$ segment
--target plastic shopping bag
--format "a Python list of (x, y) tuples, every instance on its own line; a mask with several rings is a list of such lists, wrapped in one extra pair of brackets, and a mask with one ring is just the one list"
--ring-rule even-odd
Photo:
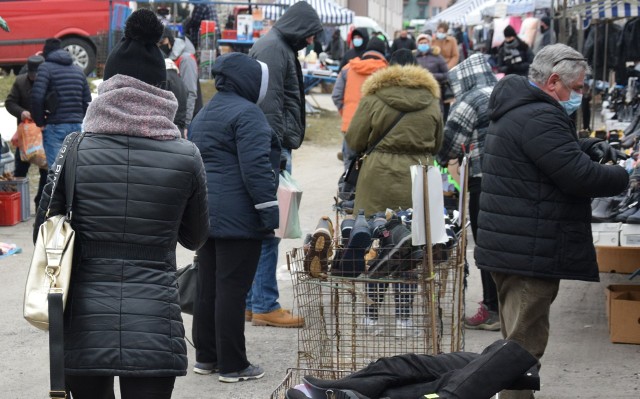
[(42, 130), (32, 121), (27, 121), (19, 124), (17, 134), (18, 132), (18, 142), (20, 150), (20, 155), (22, 160), (36, 165), (41, 168), (47, 168), (47, 163), (43, 145)]
[(279, 185), (277, 193), (280, 215), (279, 228), (275, 230), (276, 236), (280, 238), (298, 238), (302, 237), (302, 232), (300, 226), (299, 213), (302, 191), (297, 183), (288, 172), (284, 171), (280, 174), (279, 181)]

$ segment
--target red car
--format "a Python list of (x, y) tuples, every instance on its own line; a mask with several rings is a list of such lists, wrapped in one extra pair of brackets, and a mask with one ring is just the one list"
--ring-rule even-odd
[(117, 18), (124, 19), (128, 14), (122, 16), (122, 9), (126, 7), (126, 2), (102, 0), (73, 1), (69, 0), (0, 0), (0, 15), (8, 24), (10, 32), (0, 32), (0, 66), (7, 71), (13, 69), (15, 74), (25, 63), (28, 57), (41, 50), (46, 39), (54, 36), (62, 41), (62, 46), (72, 55), (75, 64), (81, 67), (87, 75), (96, 68), (97, 52), (106, 50), (106, 46), (98, 46), (100, 34), (105, 42), (110, 24), (110, 3), (111, 5), (111, 20), (118, 23)]

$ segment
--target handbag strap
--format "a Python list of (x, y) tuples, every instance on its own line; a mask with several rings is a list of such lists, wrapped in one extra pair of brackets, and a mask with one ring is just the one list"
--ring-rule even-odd
[(362, 158), (364, 158), (370, 154), (375, 148), (397, 124), (402, 118), (406, 113), (401, 111), (392, 123), (385, 131), (373, 144), (363, 155)]
[[(54, 195), (56, 191), (62, 171), (64, 170), (65, 174), (65, 180), (75, 182), (75, 165), (77, 161), (77, 146), (84, 136), (84, 132), (79, 134), (78, 132), (67, 135), (58, 154), (55, 162), (52, 166), (53, 174), (53, 184), (45, 217), (48, 218), (53, 201)], [(68, 217), (70, 216), (71, 206), (73, 198), (74, 188), (75, 184), (66, 184), (66, 200), (65, 211)], [(74, 164), (68, 168), (64, 168), (65, 164), (70, 153), (74, 153), (72, 162)], [(72, 151), (75, 147), (76, 151)]]
[(63, 294), (60, 292), (50, 292), (48, 295), (49, 331), (50, 381), (50, 387), (49, 396), (51, 399), (56, 398), (66, 398), (64, 367), (64, 347), (63, 314)]

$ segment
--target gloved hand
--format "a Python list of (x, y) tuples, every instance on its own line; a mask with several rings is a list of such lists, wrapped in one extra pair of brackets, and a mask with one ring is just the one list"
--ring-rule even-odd
[(281, 173), (286, 170), (287, 160), (287, 158), (285, 154), (284, 153), (284, 149), (283, 152), (281, 154), (279, 167), (280, 169), (280, 173)]
[(584, 152), (594, 161), (604, 164), (610, 162), (617, 163), (618, 160), (625, 160), (629, 157), (624, 153), (614, 148), (607, 142), (601, 139), (594, 138), (588, 137), (590, 138), (579, 139), (580, 146), (583, 152)]
[(272, 206), (258, 210), (263, 231), (272, 231), (279, 227), (279, 206)]

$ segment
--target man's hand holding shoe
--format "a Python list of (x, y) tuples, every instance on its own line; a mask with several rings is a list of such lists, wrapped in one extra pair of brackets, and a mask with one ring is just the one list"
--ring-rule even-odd
[(609, 162), (616, 163), (620, 160), (625, 160), (629, 158), (625, 153), (611, 146), (608, 142), (601, 139), (594, 138), (588, 137), (590, 138), (584, 138), (579, 140), (580, 148), (594, 161), (604, 164)]

